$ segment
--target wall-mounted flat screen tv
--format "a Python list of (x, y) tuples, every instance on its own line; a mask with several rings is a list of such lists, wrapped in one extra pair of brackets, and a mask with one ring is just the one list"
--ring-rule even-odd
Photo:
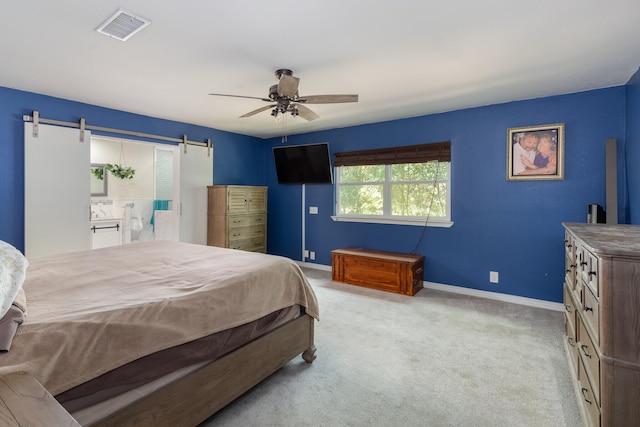
[(303, 145), (274, 147), (273, 151), (278, 182), (280, 184), (332, 184), (332, 167), (328, 143), (316, 143)]

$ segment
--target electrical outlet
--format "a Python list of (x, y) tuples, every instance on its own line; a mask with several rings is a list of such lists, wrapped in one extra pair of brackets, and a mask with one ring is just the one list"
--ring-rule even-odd
[(310, 253), (310, 258), (311, 260), (315, 260), (315, 253), (316, 252), (312, 251)]
[(309, 207), (309, 213), (312, 214), (318, 214), (318, 207), (312, 206), (313, 207)]
[(495, 271), (490, 271), (490, 278), (489, 276), (490, 283), (495, 283), (495, 284), (499, 283), (499, 273)]

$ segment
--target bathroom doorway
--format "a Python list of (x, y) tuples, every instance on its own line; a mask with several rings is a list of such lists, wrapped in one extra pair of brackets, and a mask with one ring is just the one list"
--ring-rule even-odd
[(91, 164), (106, 164), (116, 159), (121, 162), (127, 162), (124, 166), (136, 169), (134, 177), (130, 180), (120, 180), (110, 176), (105, 195), (92, 197), (92, 203), (109, 203), (113, 205), (125, 207), (124, 217), (127, 218), (126, 207), (130, 208), (130, 219), (124, 222), (125, 232), (123, 243), (129, 243), (127, 236), (131, 236), (131, 242), (150, 240), (178, 240), (183, 242), (206, 245), (207, 225), (206, 217), (207, 207), (207, 186), (213, 184), (213, 147), (190, 145), (185, 149), (184, 144), (174, 145), (97, 136), (91, 136)]
[[(90, 155), (92, 167), (96, 165), (107, 165), (107, 183), (104, 195), (91, 197), (92, 212), (96, 212), (97, 219), (104, 215), (122, 221), (122, 244), (151, 240), (179, 240), (179, 233), (178, 207), (180, 202), (180, 166), (178, 146), (142, 141), (92, 135)], [(133, 172), (132, 176), (116, 174), (109, 171), (109, 164), (120, 170), (128, 170)]]
[[(90, 131), (84, 130), (84, 139), (79, 129), (39, 124), (37, 133), (33, 123), (24, 122), (25, 157), (25, 254), (30, 257), (90, 249), (92, 245), (91, 223), (98, 216), (116, 221), (116, 231), (125, 227), (129, 230), (117, 239), (112, 236), (101, 236), (106, 240), (124, 243), (158, 238), (158, 222), (162, 223), (162, 238), (206, 244), (206, 214), (206, 186), (213, 183), (213, 148), (190, 145), (185, 151), (183, 144), (173, 145), (91, 135)], [(115, 163), (134, 170), (133, 178), (118, 179), (106, 170), (106, 165)], [(156, 160), (160, 158), (163, 165), (170, 164), (170, 176), (156, 170)], [(167, 179), (172, 189), (170, 193), (157, 191), (160, 179)], [(154, 201), (168, 201), (166, 210), (154, 209)], [(138, 223), (131, 213), (141, 216)], [(95, 174), (102, 174), (103, 180), (95, 178)], [(84, 143), (89, 137), (92, 143)], [(119, 204), (121, 212), (116, 211)], [(158, 202), (157, 207), (164, 207)]]

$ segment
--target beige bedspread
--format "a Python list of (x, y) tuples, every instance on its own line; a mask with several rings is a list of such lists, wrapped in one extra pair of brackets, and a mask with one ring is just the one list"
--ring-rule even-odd
[(318, 319), (318, 308), (315, 294), (298, 266), (287, 258), (263, 254), (166, 241), (156, 241), (32, 259), (24, 284), (29, 310), (27, 318), (16, 334), (10, 353), (0, 354), (0, 374), (13, 371), (28, 371), (55, 395), (124, 364), (148, 354), (252, 321), (276, 310), (297, 304), (305, 307), (308, 314)]

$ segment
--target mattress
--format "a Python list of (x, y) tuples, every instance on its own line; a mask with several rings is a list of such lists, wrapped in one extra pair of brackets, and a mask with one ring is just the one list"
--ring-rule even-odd
[(18, 371), (28, 371), (55, 396), (144, 357), (223, 331), (253, 322), (278, 311), (293, 306), (302, 306), (307, 314), (318, 319), (318, 308), (315, 294), (299, 267), (289, 259), (277, 256), (168, 241), (155, 241), (31, 259), (24, 286), (28, 308), (28, 316), (17, 332), (10, 351), (0, 355), (0, 374)]
[(147, 390), (154, 391), (156, 386), (181, 377), (207, 363), (212, 362), (249, 342), (302, 315), (305, 311), (299, 306), (292, 306), (275, 312), (255, 321), (231, 329), (218, 332), (209, 336), (155, 353), (136, 360), (60, 394), (55, 397), (67, 411), (73, 414), (77, 421), (84, 425), (89, 425), (104, 416), (103, 412), (110, 413), (123, 404), (130, 404), (132, 394), (139, 398), (145, 395)]

